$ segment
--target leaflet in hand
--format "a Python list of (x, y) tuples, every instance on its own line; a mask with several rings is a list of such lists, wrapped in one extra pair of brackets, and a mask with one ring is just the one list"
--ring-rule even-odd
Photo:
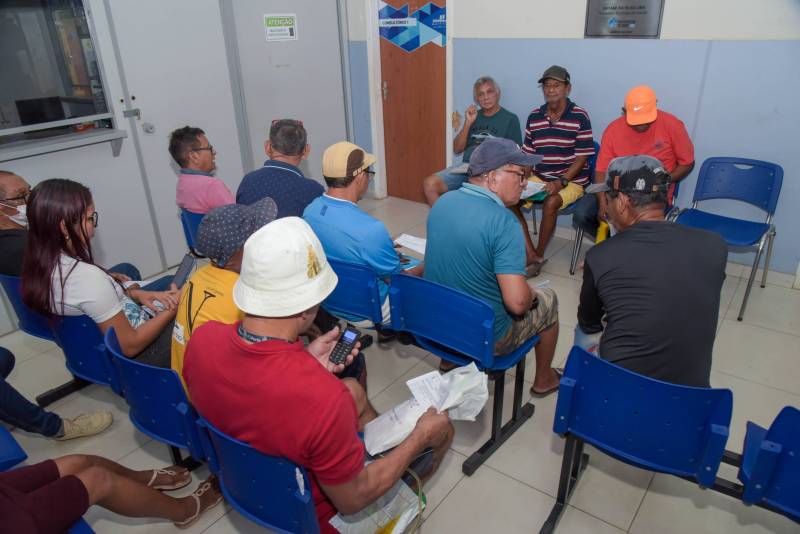
[(425, 254), (426, 242), (426, 238), (417, 237), (403, 233), (394, 240), (396, 244), (414, 251), (423, 255)]
[(523, 200), (528, 198), (544, 190), (545, 184), (544, 182), (528, 181), (525, 188), (520, 195), (520, 199)]

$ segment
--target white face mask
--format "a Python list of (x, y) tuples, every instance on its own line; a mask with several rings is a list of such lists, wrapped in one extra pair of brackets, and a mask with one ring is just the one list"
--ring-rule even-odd
[(7, 204), (0, 203), (2, 206), (10, 208), (15, 208), (18, 213), (10, 215), (3, 213), (7, 218), (19, 225), (23, 227), (27, 228), (28, 222), (26, 212), (27, 204), (22, 204), (18, 206), (11, 206)]

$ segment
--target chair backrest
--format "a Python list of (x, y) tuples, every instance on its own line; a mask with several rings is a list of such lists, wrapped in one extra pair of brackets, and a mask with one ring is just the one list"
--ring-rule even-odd
[[(756, 461), (756, 466), (769, 464), (769, 482), (764, 486), (763, 497), (768, 503), (781, 509), (800, 519), (800, 410), (790, 406), (785, 406), (780, 412), (767, 432), (759, 454), (764, 450), (775, 453), (771, 459), (764, 463)], [(757, 473), (753, 473), (753, 478), (760, 478)]]
[(19, 277), (4, 275), (0, 275), (0, 283), (3, 287), (10, 302), (17, 316), (19, 328), (29, 334), (47, 340), (53, 341), (54, 338), (50, 320), (46, 317), (28, 308), (23, 302), (21, 296), (21, 280)]
[(226, 435), (204, 419), (200, 418), (198, 424), (203, 445), (211, 471), (217, 474), (227, 502), (241, 514), (258, 524), (280, 533), (311, 534), (320, 532), (308, 477), (303, 468), (285, 458), (270, 456), (257, 451), (248, 444)]
[(596, 161), (599, 154), (600, 148), (600, 144), (596, 141), (594, 141), (594, 154), (588, 158), (589, 178), (590, 183), (594, 183), (594, 178), (596, 167)]
[(705, 160), (701, 166), (692, 202), (714, 199), (732, 199), (748, 203), (760, 208), (770, 214), (774, 214), (777, 204), (783, 180), (783, 168), (776, 164), (758, 160), (729, 157), (713, 157)]
[(424, 338), (455, 352), (468, 356), (477, 361), (479, 367), (490, 368), (494, 365), (494, 314), (491, 306), (481, 300), (461, 291), (418, 277), (402, 274), (392, 275), (389, 294), (391, 308), (392, 326), (394, 330), (410, 332), (417, 338)]
[(80, 519), (69, 529), (67, 534), (94, 534), (94, 530), (88, 525), (84, 519)]
[(27, 455), (9, 431), (4, 427), (0, 425), (0, 472), (5, 471), (27, 459)]
[(122, 352), (114, 328), (109, 328), (105, 336), (105, 344), (108, 349), (116, 374), (115, 379), (118, 383), (118, 393), (124, 397), (129, 407), (129, 416), (134, 425), (145, 434), (157, 440), (176, 447), (187, 448), (192, 456), (198, 459), (203, 458), (196, 424), (197, 414), (189, 402), (177, 372), (172, 369), (161, 368), (141, 363), (126, 357)]
[(53, 330), (56, 341), (64, 352), (67, 367), (73, 375), (94, 383), (106, 385), (110, 385), (110, 362), (103, 339), (103, 334), (95, 322), (89, 317), (85, 315), (79, 316), (56, 316), (53, 323)]
[(553, 429), (558, 434), (571, 433), (618, 459), (646, 469), (696, 478), (702, 487), (712, 487), (725, 447), (732, 410), (732, 393), (728, 390), (681, 386), (646, 377), (610, 363), (576, 346), (571, 350), (560, 386)]
[(331, 313), (342, 312), (361, 317), (379, 325), (383, 322), (381, 310), (382, 303), (376, 275), (374, 271), (366, 266), (330, 259), (328, 261), (338, 278), (338, 283), (333, 291), (324, 302), (325, 306)]
[(180, 217), (187, 245), (191, 250), (195, 249), (196, 236), (198, 228), (205, 214), (200, 214), (189, 211), (185, 209), (180, 209)]

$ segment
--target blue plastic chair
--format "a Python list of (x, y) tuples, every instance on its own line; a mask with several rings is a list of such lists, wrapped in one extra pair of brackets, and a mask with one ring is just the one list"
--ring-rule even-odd
[(19, 328), (28, 334), (36, 337), (50, 341), (55, 341), (52, 329), (51, 324), (48, 318), (28, 308), (23, 302), (21, 296), (21, 280), (19, 277), (4, 275), (0, 275), (0, 283), (3, 287), (10, 302), (17, 316)]
[(783, 408), (768, 430), (748, 421), (743, 451), (743, 460), (738, 475), (744, 486), (743, 501), (747, 504), (767, 505), (771, 509), (787, 516), (796, 521), (800, 521), (800, 409), (788, 406)]
[(606, 454), (642, 469), (672, 474), (697, 483), (702, 487), (715, 487), (717, 471), (724, 455), (732, 411), (732, 394), (730, 390), (681, 386), (646, 377), (610, 363), (576, 346), (571, 350), (560, 385), (554, 420), (553, 430), (566, 438), (556, 503), (540, 532), (548, 533), (554, 530), (588, 460), (588, 455), (583, 453), (584, 443), (588, 443)]
[(95, 322), (89, 317), (85, 315), (80, 316), (56, 316), (54, 323), (54, 333), (57, 342), (64, 352), (67, 369), (75, 376), (87, 382), (104, 385), (111, 385), (111, 369), (109, 359), (103, 339), (103, 334)]
[[(465, 293), (425, 279), (408, 275), (392, 275), (389, 293), (393, 329), (399, 332), (410, 332), (422, 348), (447, 361), (460, 365), (467, 365), (473, 361), (480, 370), (490, 372), (490, 378), (495, 382), (493, 403), (492, 432), (490, 439), (462, 464), (462, 471), (469, 476), (498, 449), (534, 412), (534, 405), (529, 402), (522, 404), (526, 355), (540, 339), (534, 335), (510, 354), (494, 355), (494, 314), (491, 306), (479, 299)], [(502, 425), (503, 401), (506, 371), (516, 365), (513, 412), (511, 419), (506, 425)]]
[[(676, 219), (677, 223), (718, 233), (723, 237), (730, 247), (755, 248), (756, 252), (738, 317), (741, 322), (762, 255), (764, 245), (768, 244), (762, 277), (761, 288), (765, 287), (776, 229), (772, 221), (779, 198), (783, 177), (783, 170), (779, 165), (758, 160), (728, 157), (713, 157), (705, 160), (701, 166), (694, 194), (692, 207), (679, 213)], [(714, 199), (730, 199), (748, 203), (761, 209), (767, 213), (764, 223), (728, 217), (703, 211), (697, 208), (699, 202)]]
[(115, 370), (111, 387), (125, 399), (129, 407), (129, 418), (137, 429), (152, 438), (168, 445), (175, 463), (190, 468), (197, 467), (197, 463), (182, 457), (180, 448), (188, 449), (191, 456), (197, 460), (202, 460), (203, 456), (196, 425), (197, 414), (188, 399), (176, 370), (157, 367), (141, 363), (127, 357), (123, 354), (113, 328), (109, 328), (105, 335), (105, 343)]
[(328, 261), (338, 278), (337, 286), (324, 302), (325, 308), (334, 315), (341, 312), (357, 316), (372, 322), (379, 327), (383, 321), (381, 308), (382, 304), (376, 275), (374, 271), (368, 267), (347, 262), (334, 260), (328, 257)]
[(180, 209), (180, 217), (186, 242), (189, 249), (196, 257), (204, 257), (195, 250), (197, 230), (205, 214), (194, 213), (185, 209)]
[(94, 534), (94, 531), (85, 520), (81, 519), (76, 523), (69, 529), (68, 534)]
[(218, 476), (222, 491), (228, 504), (252, 522), (282, 534), (314, 534), (320, 532), (308, 476), (303, 468), (285, 458), (266, 455), (256, 450), (246, 443), (226, 435), (201, 417), (197, 422), (210, 470)]
[(27, 459), (27, 455), (9, 431), (4, 427), (0, 425), (0, 471), (5, 471)]

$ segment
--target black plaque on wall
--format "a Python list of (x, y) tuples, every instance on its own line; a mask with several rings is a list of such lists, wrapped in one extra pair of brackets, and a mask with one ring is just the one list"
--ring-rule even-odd
[(587, 0), (587, 6), (585, 30), (585, 37), (622, 38), (659, 38), (663, 11), (664, 0)]

